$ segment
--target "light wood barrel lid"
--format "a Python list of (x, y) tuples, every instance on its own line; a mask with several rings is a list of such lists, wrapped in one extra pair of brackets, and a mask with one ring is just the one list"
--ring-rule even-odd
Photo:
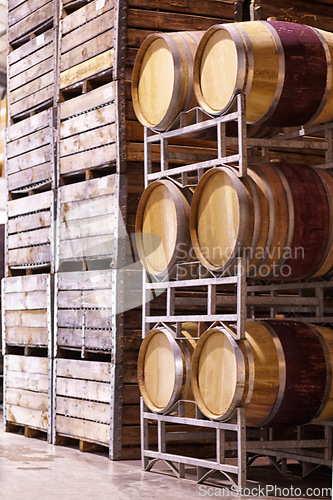
[(212, 114), (219, 114), (228, 109), (236, 94), (242, 91), (245, 85), (246, 79), (246, 57), (242, 38), (233, 26), (223, 24), (214, 26), (207, 31), (203, 37), (198, 47), (194, 63), (194, 88), (197, 99), (202, 108), (206, 111)]
[(198, 257), (207, 268), (214, 270), (221, 270), (226, 268), (242, 250), (247, 241), (252, 240), (252, 236), (249, 226), (253, 228), (253, 223), (250, 219), (249, 197), (246, 188), (233, 171), (228, 168), (221, 167), (211, 169), (203, 176), (197, 186), (193, 196), (191, 207), (191, 235), (193, 247)]
[(158, 33), (148, 36), (141, 46), (135, 60), (132, 79), (132, 97), (134, 110), (138, 119), (144, 126), (159, 131), (165, 130), (171, 126), (181, 111), (185, 111), (196, 106), (193, 85), (193, 62), (197, 46), (204, 32), (199, 31), (193, 32)]
[(202, 413), (210, 418), (218, 420), (227, 420), (231, 415), (234, 410), (241, 402), (244, 391), (246, 371), (244, 357), (242, 350), (230, 333), (221, 328), (213, 328), (204, 333), (199, 340), (194, 352), (192, 362), (192, 388), (195, 399)]
[(272, 409), (278, 393), (279, 383), (279, 358), (274, 339), (265, 326), (256, 321), (246, 323), (246, 338), (250, 345), (252, 353), (254, 368), (254, 382), (251, 397), (248, 405), (246, 409), (246, 423), (250, 426), (259, 426), (266, 420)]
[(188, 250), (190, 245), (189, 224), (189, 219), (190, 211), (189, 204), (182, 192), (173, 182), (167, 180), (165, 181), (158, 181), (149, 185), (144, 192), (140, 200), (137, 212), (136, 223), (136, 239), (138, 251), (142, 264), (149, 273), (159, 276), (172, 271), (181, 253)]

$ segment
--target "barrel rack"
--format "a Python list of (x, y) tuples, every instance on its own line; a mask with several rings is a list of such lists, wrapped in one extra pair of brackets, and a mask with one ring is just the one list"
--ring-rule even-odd
[[(152, 413), (146, 406), (141, 397), (141, 448), (142, 468), (149, 472), (160, 459), (179, 477), (185, 477), (185, 466), (196, 470), (196, 479), (201, 484), (218, 470), (239, 489), (246, 487), (247, 470), (259, 456), (266, 456), (283, 474), (289, 458), (302, 464), (302, 476), (306, 475), (320, 465), (332, 466), (332, 450), (333, 422), (322, 422), (314, 428), (320, 430), (320, 438), (308, 434), (309, 426), (299, 426), (292, 439), (278, 437), (274, 429), (255, 429), (246, 427), (245, 410), (238, 407), (231, 422), (219, 422), (210, 420), (203, 415), (194, 402), (196, 419), (185, 417), (184, 401), (179, 401), (165, 414)], [(333, 281), (321, 280), (294, 283), (272, 284), (253, 282), (245, 276), (245, 258), (238, 258), (237, 273), (212, 273), (197, 262), (197, 278), (181, 280), (181, 263), (175, 277), (165, 276), (162, 280), (143, 272), (143, 311), (142, 338), (152, 328), (164, 326), (172, 330), (176, 338), (183, 338), (181, 331), (181, 322), (204, 322), (207, 326), (218, 323), (235, 325), (235, 339), (245, 339), (245, 323), (247, 319), (261, 319), (274, 318), (278, 313), (290, 319), (329, 325), (333, 325), (333, 300), (331, 305), (324, 300), (327, 294), (333, 291)], [(303, 153), (304, 149), (325, 152), (325, 161), (320, 168), (333, 168), (333, 122), (310, 128), (300, 128), (290, 133), (281, 133), (269, 139), (247, 138), (245, 97), (240, 94), (235, 97), (232, 112), (216, 118), (208, 115), (198, 108), (181, 114), (169, 131), (155, 134), (145, 127), (144, 142), (145, 188), (151, 182), (168, 177), (182, 186), (195, 186), (206, 170), (222, 164), (234, 167), (240, 178), (246, 175), (249, 152), (260, 149), (263, 157), (268, 158), (269, 150), (289, 148)], [(172, 167), (172, 155), (169, 151), (169, 139), (209, 130), (216, 129), (217, 149), (211, 159), (183, 165)], [(206, 437), (214, 438), (215, 459), (200, 458), (167, 452), (167, 443), (192, 439), (198, 443)], [(166, 297), (163, 310), (156, 314), (151, 311), (149, 297), (163, 293)], [(157, 448), (151, 449), (149, 445), (149, 429), (154, 425), (157, 429)], [(153, 164), (152, 159), (152, 144), (160, 145), (160, 165)], [(227, 123), (236, 120), (238, 132), (235, 137), (227, 134)], [(184, 432), (184, 426), (202, 428), (203, 433)], [(235, 440), (225, 439), (227, 431), (232, 431)], [(226, 459), (226, 452), (231, 452), (233, 459)], [(181, 430), (177, 432), (177, 424)]]

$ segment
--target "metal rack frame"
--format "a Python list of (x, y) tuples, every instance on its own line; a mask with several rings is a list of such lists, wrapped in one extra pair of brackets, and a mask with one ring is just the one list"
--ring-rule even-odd
[[(220, 471), (240, 489), (246, 486), (246, 470), (258, 456), (268, 456), (274, 465), (284, 472), (287, 459), (298, 460), (302, 465), (304, 475), (319, 465), (332, 465), (332, 452), (333, 422), (319, 423), (324, 429), (325, 439), (304, 439), (304, 426), (297, 427), (297, 440), (274, 440), (274, 429), (259, 429), (259, 439), (247, 441), (246, 432), (245, 409), (239, 407), (234, 414), (235, 423), (210, 421), (196, 407), (196, 418), (184, 417), (183, 401), (179, 401), (167, 414), (152, 413), (141, 400), (141, 446), (142, 468), (149, 472), (158, 460), (163, 460), (178, 477), (185, 477), (185, 465), (197, 466), (197, 482), (203, 482), (216, 471)], [(256, 310), (261, 305), (268, 309), (268, 317), (274, 317), (279, 312), (295, 315), (291, 319), (317, 323), (333, 324), (333, 308), (325, 308), (323, 303), (324, 291), (333, 288), (333, 282), (323, 280), (276, 284), (262, 284), (246, 278), (245, 267), (246, 263), (243, 257), (237, 260), (237, 272), (232, 275), (209, 273), (199, 262), (199, 278), (187, 280), (165, 278), (160, 280), (143, 272), (143, 309), (142, 338), (152, 328), (162, 324), (176, 324), (175, 337), (182, 338), (180, 323), (187, 321), (214, 323), (232, 322), (235, 326), (235, 336), (237, 340), (245, 339), (245, 324), (247, 319), (258, 318)], [(307, 128), (303, 127), (294, 132), (281, 134), (269, 139), (253, 139), (247, 137), (245, 96), (240, 94), (235, 97), (231, 113), (217, 117), (211, 117), (198, 108), (181, 114), (170, 131), (155, 134), (145, 127), (144, 140), (144, 172), (145, 188), (151, 182), (164, 178), (172, 178), (182, 185), (194, 185), (207, 169), (223, 164), (233, 166), (240, 178), (247, 174), (248, 150), (254, 148), (262, 150), (262, 156), (266, 158), (271, 148), (325, 151), (325, 161), (321, 168), (333, 168), (333, 123)], [(216, 461), (166, 453), (166, 443), (174, 440), (172, 433), (168, 433), (166, 425), (171, 423), (213, 429), (216, 435)], [(216, 127), (217, 155), (211, 160), (173, 167), (169, 163), (169, 139)], [(177, 296), (177, 291), (192, 290), (196, 287), (204, 291), (204, 297), (191, 299), (191, 305), (201, 306), (200, 314), (176, 314), (176, 305), (182, 305), (182, 297)], [(166, 291), (166, 302), (164, 314), (152, 315), (150, 305), (147, 301), (148, 294)], [(157, 424), (158, 450), (149, 449), (149, 425), (153, 422)], [(155, 142), (160, 145), (160, 166), (156, 167), (152, 161), (152, 146)], [(225, 459), (227, 450), (237, 450), (237, 465), (226, 464)], [(227, 136), (226, 124), (237, 120), (237, 137)], [(225, 430), (235, 431), (237, 435), (236, 442), (225, 442)], [(219, 311), (219, 306), (233, 306), (233, 312)], [(324, 137), (303, 138), (321, 132)], [(323, 453), (310, 453), (313, 448), (320, 448)], [(230, 146), (237, 151), (226, 151)], [(247, 462), (247, 453), (253, 457)], [(223, 295), (217, 292), (224, 289)]]

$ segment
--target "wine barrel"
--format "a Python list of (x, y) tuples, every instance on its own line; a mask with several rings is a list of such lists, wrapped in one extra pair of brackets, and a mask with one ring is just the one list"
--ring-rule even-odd
[(253, 124), (263, 124), (274, 127), (299, 126), (317, 119), (324, 120), (333, 119), (333, 110), (328, 101), (331, 88), (331, 54), (325, 37), (314, 28), (282, 21), (254, 21), (240, 23), (215, 25), (208, 30), (202, 38), (198, 47), (194, 64), (194, 88), (197, 99), (202, 108), (209, 113), (217, 115), (228, 111), (236, 95), (241, 92), (246, 95), (246, 104), (247, 122)]
[(193, 400), (193, 396), (191, 388), (191, 359), (196, 343), (196, 338), (200, 332), (201, 324), (195, 323), (184, 323), (182, 326), (182, 332), (184, 339), (175, 338), (174, 331), (166, 327), (151, 330), (143, 340), (140, 349), (138, 359), (138, 382), (141, 395), (145, 403), (150, 410), (157, 413), (165, 413), (180, 399), (185, 399)]
[[(200, 338), (193, 354), (192, 365), (192, 386), (195, 399), (202, 413), (212, 419), (225, 421), (231, 418), (236, 407), (246, 407), (246, 424), (255, 427), (301, 425), (315, 420), (320, 421), (333, 417), (332, 394), (332, 340), (329, 348), (322, 334), (315, 328), (300, 322), (273, 320), (246, 323), (246, 340), (237, 341), (227, 328), (215, 327), (205, 332)], [(246, 357), (249, 368), (246, 377)]]
[(136, 240), (139, 257), (143, 265), (148, 272), (157, 276), (163, 276), (174, 273), (176, 264), (182, 260), (185, 261), (189, 259), (191, 246), (189, 228), (190, 208), (189, 201), (192, 195), (190, 189), (182, 189), (169, 180), (162, 180), (151, 183), (145, 190), (142, 195), (138, 206), (136, 220)]
[(132, 86), (132, 97), (134, 110), (138, 119), (143, 125), (156, 131), (163, 131), (170, 127), (181, 111), (185, 111), (195, 107), (197, 103), (194, 95), (193, 84), (193, 66), (194, 56), (199, 42), (204, 33), (203, 31), (194, 31), (196, 32), (159, 33), (148, 36), (141, 46), (135, 60), (133, 71)]
[[(205, 267), (216, 272), (225, 271), (229, 266), (232, 273), (235, 257), (246, 257), (248, 275), (262, 279), (279, 280), (283, 279), (291, 281), (310, 277), (319, 270), (326, 272), (331, 258), (332, 248), (330, 236), (331, 228), (330, 206), (326, 190), (318, 170), (304, 165), (280, 162), (275, 164), (254, 164), (249, 167), (249, 175), (241, 180), (229, 167), (217, 167), (206, 172), (197, 185), (192, 200), (190, 225), (193, 248), (198, 258)], [(250, 179), (257, 189), (247, 189)]]

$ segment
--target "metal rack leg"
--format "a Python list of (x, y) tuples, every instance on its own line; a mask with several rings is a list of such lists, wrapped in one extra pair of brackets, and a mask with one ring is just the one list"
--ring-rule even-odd
[(237, 408), (237, 445), (238, 467), (238, 487), (240, 490), (246, 488), (246, 437), (245, 414), (245, 408)]
[(148, 421), (143, 418), (143, 414), (145, 410), (145, 406), (142, 397), (140, 399), (140, 422), (141, 444), (141, 466), (144, 471), (148, 465), (149, 461), (149, 460), (145, 455), (145, 450), (147, 450), (149, 445), (148, 434)]

